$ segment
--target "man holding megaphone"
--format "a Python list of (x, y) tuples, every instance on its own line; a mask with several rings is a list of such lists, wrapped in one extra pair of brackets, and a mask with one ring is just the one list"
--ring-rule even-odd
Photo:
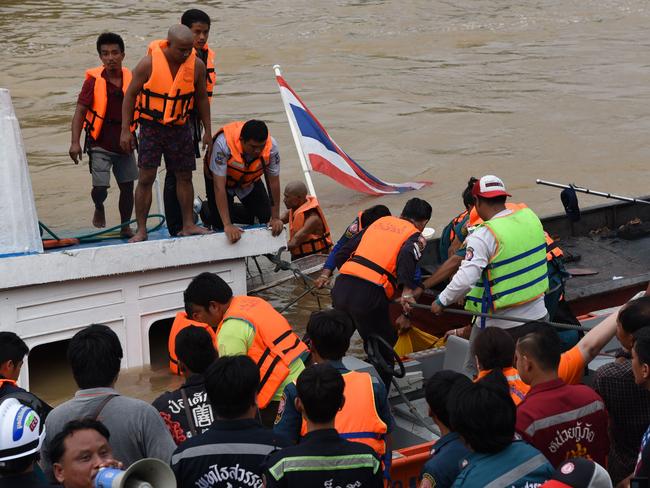
[(51, 441), (50, 458), (56, 480), (66, 488), (175, 488), (176, 482), (171, 468), (162, 461), (155, 459), (143, 459), (132, 464), (126, 471), (122, 471), (122, 463), (114, 459), (109, 442), (110, 432), (101, 422), (91, 418), (69, 421), (64, 427)]

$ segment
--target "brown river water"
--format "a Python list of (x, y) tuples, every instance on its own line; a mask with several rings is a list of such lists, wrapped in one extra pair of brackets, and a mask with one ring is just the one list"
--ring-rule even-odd
[[(271, 66), (279, 63), (287, 80), (343, 148), (373, 174), (388, 181), (432, 180), (434, 184), (416, 193), (378, 198), (355, 194), (318, 173), (312, 178), (334, 234), (338, 235), (360, 209), (381, 202), (398, 212), (407, 199), (416, 195), (433, 203), (432, 226), (439, 230), (460, 208), (459, 194), (470, 175), (500, 174), (516, 201), (525, 201), (541, 215), (561, 210), (557, 190), (535, 185), (536, 177), (623, 194), (649, 194), (647, 135), (650, 131), (650, 41), (647, 34), (650, 12), (648, 0), (461, 0), (453, 2), (440, 0), (293, 0), (203, 1), (199, 6), (170, 1), (68, 0), (0, 0), (0, 86), (10, 89), (25, 141), (39, 219), (62, 233), (89, 229), (92, 210), (87, 160), (76, 167), (68, 157), (70, 122), (85, 69), (99, 64), (94, 45), (97, 34), (107, 29), (122, 34), (126, 44), (126, 66), (133, 67), (145, 52), (148, 41), (162, 37), (187, 6), (204, 8), (213, 19), (209, 45), (216, 51), (217, 88), (212, 107), (213, 128), (234, 119), (260, 118), (267, 121), (282, 150), (282, 183), (302, 177)], [(163, 369), (125, 372), (119, 387), (149, 398), (171, 384)], [(72, 388), (59, 380), (63, 365), (35, 387), (57, 402)], [(116, 192), (111, 192), (107, 205), (109, 225), (117, 223)], [(276, 304), (297, 291), (290, 286), (268, 295)], [(296, 321), (302, 323), (315, 301), (300, 305)], [(582, 206), (602, 202), (594, 197), (581, 197)], [(197, 177), (195, 187), (201, 195), (203, 183)]]

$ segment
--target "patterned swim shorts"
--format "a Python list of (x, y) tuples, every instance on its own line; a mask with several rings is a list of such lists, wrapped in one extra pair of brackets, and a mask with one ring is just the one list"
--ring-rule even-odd
[(142, 168), (157, 168), (161, 163), (162, 155), (165, 159), (165, 164), (168, 171), (192, 171), (196, 169), (195, 155), (191, 128), (189, 122), (182, 125), (165, 125), (141, 119), (139, 126), (138, 166)]

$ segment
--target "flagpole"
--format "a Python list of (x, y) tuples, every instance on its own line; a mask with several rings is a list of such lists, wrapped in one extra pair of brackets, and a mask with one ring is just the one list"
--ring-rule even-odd
[[(308, 189), (310, 195), (317, 197), (310, 173), (310, 169), (311, 169), (301, 145), (296, 122), (288, 104), (283, 95), (280, 88), (280, 92), (290, 128), (294, 141)], [(282, 77), (280, 65), (274, 65), (273, 68), (276, 76)]]

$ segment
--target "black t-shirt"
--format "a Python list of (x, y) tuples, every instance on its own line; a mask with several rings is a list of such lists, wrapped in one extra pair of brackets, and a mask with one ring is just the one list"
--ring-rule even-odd
[(25, 390), (13, 384), (4, 382), (0, 388), (0, 402), (6, 398), (16, 398), (22, 403), (33, 409), (39, 416), (42, 422), (44, 422), (47, 416), (52, 409), (52, 407), (32, 393)]

